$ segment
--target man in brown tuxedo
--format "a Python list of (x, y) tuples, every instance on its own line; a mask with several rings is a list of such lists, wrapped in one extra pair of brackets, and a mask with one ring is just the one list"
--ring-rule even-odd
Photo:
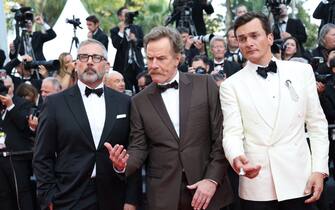
[(222, 113), (220, 109), (220, 102), (218, 96), (218, 89), (211, 77), (204, 75), (186, 74), (178, 72), (177, 68), (180, 61), (183, 47), (181, 36), (175, 29), (164, 27), (155, 27), (145, 38), (145, 46), (147, 57), (147, 64), (149, 73), (152, 77), (153, 83), (133, 98), (131, 112), (131, 123), (130, 144), (126, 152), (122, 144), (112, 147), (109, 143), (105, 144), (109, 151), (110, 158), (113, 163), (115, 170), (128, 176), (141, 167), (143, 163), (147, 160), (147, 183), (148, 210), (182, 210), (205, 209), (217, 210), (229, 204), (233, 200), (229, 182), (226, 173), (228, 165), (221, 145), (222, 133)]

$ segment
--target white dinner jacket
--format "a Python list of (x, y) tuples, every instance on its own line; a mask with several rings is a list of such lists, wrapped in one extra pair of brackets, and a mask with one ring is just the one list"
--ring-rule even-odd
[[(258, 176), (252, 180), (241, 175), (239, 187), (239, 195), (242, 199), (258, 201), (276, 200), (280, 201), (305, 196), (304, 191), (308, 178), (312, 172), (320, 172), (328, 174), (328, 154), (329, 146), (327, 122), (320, 104), (316, 88), (316, 83), (311, 65), (290, 61), (282, 61), (274, 59), (277, 65), (279, 81), (279, 99), (278, 110), (272, 110), (263, 88), (257, 80), (256, 70), (258, 66), (250, 62), (241, 70), (223, 82), (220, 88), (220, 99), (224, 117), (223, 130), (223, 147), (228, 160), (232, 164), (234, 158), (244, 153), (252, 164), (260, 164), (262, 168)], [(305, 133), (305, 123), (306, 123), (311, 145), (312, 155), (309, 149)], [(275, 111), (277, 117), (268, 117)]]

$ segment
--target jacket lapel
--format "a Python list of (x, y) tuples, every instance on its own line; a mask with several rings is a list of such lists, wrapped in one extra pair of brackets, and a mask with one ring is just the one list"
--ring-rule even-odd
[(157, 84), (154, 84), (150, 86), (151, 89), (149, 90), (148, 97), (157, 113), (160, 117), (163, 122), (176, 140), (177, 141), (179, 142), (178, 137), (171, 120), (166, 109), (164, 102), (159, 91), (157, 87)]
[[(298, 106), (296, 105), (297, 101), (293, 100), (288, 87), (286, 84), (286, 81), (292, 81), (289, 74), (287, 73), (290, 71), (286, 71), (282, 70), (282, 71), (278, 70), (279, 78), (279, 104), (278, 108), (277, 117), (275, 124), (274, 130), (272, 134), (271, 139), (273, 140), (272, 144), (273, 143), (279, 140), (281, 135), (283, 132), (287, 132), (288, 128), (290, 125), (291, 120), (297, 110)], [(294, 82), (291, 82), (291, 86), (296, 92), (297, 88), (297, 84), (294, 84)], [(278, 69), (280, 69), (281, 67), (281, 63), (277, 62)], [(285, 68), (289, 68), (287, 66), (281, 68)], [(295, 69), (291, 69), (292, 71)]]
[(117, 103), (115, 99), (115, 96), (112, 91), (105, 87), (104, 88), (104, 93), (106, 110), (106, 114), (104, 126), (99, 143), (98, 148), (100, 148), (107, 139), (110, 133), (111, 132), (116, 119)]
[[(257, 66), (253, 64), (249, 63), (248, 62), (248, 67), (246, 70), (246, 74), (249, 74), (243, 82), (245, 82), (247, 86), (247, 90), (249, 94), (257, 112), (268, 126), (271, 128), (275, 127), (274, 126), (274, 121), (275, 120), (268, 117), (273, 115), (273, 111), (270, 106), (267, 105), (269, 104), (266, 97), (264, 97), (264, 91), (265, 91), (262, 86), (258, 83), (256, 76), (258, 75), (253, 72), (256, 71)], [(249, 79), (252, 78), (254, 79)]]
[(180, 140), (182, 140), (185, 134), (187, 121), (188, 121), (189, 109), (191, 100), (192, 92), (192, 84), (185, 74), (181, 73), (179, 75), (180, 79), (179, 80), (179, 99), (180, 119)]
[(88, 140), (90, 145), (94, 148), (95, 148), (94, 142), (93, 138), (88, 119), (86, 112), (80, 92), (78, 85), (76, 85), (69, 90), (69, 94), (65, 95), (67, 101), (70, 109), (72, 112), (77, 122)]

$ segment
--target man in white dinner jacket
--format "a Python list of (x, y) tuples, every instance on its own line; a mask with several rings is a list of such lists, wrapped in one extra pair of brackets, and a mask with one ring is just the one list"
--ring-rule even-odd
[[(311, 66), (296, 62), (281, 61), (274, 58), (270, 49), (273, 42), (273, 37), (268, 20), (264, 15), (255, 13), (247, 13), (236, 20), (234, 27), (235, 34), (239, 42), (239, 46), (244, 56), (248, 61), (245, 67), (222, 83), (220, 90), (220, 99), (224, 116), (223, 131), (223, 147), (227, 158), (235, 171), (240, 174), (239, 193), (242, 209), (290, 210), (311, 209), (314, 202), (318, 200), (323, 189), (323, 180), (328, 174), (328, 149), (329, 145), (327, 131), (327, 122), (319, 102), (314, 75)], [(306, 139), (305, 130), (306, 123), (310, 142), (310, 149)]]

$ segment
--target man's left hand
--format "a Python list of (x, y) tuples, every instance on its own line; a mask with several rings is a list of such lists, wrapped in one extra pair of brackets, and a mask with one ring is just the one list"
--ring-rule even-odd
[(325, 175), (319, 172), (313, 172), (309, 178), (304, 192), (307, 195), (311, 194), (312, 195), (309, 199), (305, 200), (305, 203), (312, 203), (318, 201), (323, 190), (324, 179)]
[(196, 189), (196, 191), (193, 197), (191, 205), (195, 210), (206, 209), (208, 206), (216, 190), (217, 186), (216, 184), (212, 182), (207, 179), (204, 179), (192, 185), (187, 185), (188, 189), (192, 190)]
[(13, 103), (11, 96), (10, 96), (7, 94), (6, 96), (0, 95), (0, 99), (1, 103), (7, 107), (9, 107), (14, 104)]
[(124, 206), (123, 210), (136, 210), (136, 206), (133, 206), (135, 205), (125, 203)]
[(132, 41), (136, 42), (137, 40), (136, 35), (134, 33), (130, 33), (129, 35), (129, 39)]

